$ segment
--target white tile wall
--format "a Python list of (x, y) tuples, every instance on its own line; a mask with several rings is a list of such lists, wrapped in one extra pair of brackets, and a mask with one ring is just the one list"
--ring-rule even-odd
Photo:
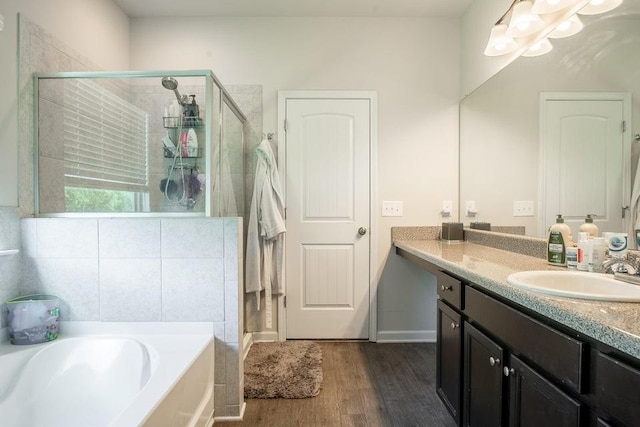
[[(238, 416), (242, 401), (242, 353), (239, 349), (243, 331), (242, 254), (242, 220), (238, 218), (105, 218), (95, 219), (40, 218), (23, 220), (15, 228), (21, 231), (24, 255), (22, 273), (18, 289), (20, 294), (43, 292), (55, 294), (61, 298), (61, 319), (67, 320), (134, 321), (211, 321), (215, 338), (215, 393), (216, 416)], [(0, 237), (2, 237), (2, 220), (0, 216)]]
[(160, 258), (161, 250), (161, 223), (160, 219), (99, 219), (99, 254), (100, 258), (118, 259), (145, 258)]
[[(3, 302), (18, 295), (18, 289), (21, 272), (21, 262), (22, 254), (0, 257), (0, 309)], [(20, 222), (16, 208), (0, 208), (0, 250), (21, 249), (20, 230)], [(3, 314), (0, 321), (0, 328), (6, 327), (6, 320)]]
[(160, 259), (100, 259), (100, 321), (161, 321), (162, 301), (162, 267)]
[(211, 321), (220, 322), (225, 320), (224, 279), (223, 263), (221, 259), (197, 259), (162, 259), (162, 275), (163, 279), (162, 294), (162, 315), (163, 321)]
[(199, 218), (195, 219), (162, 219), (162, 258), (211, 258), (222, 259), (224, 250), (223, 229), (223, 223), (224, 219), (212, 220), (209, 218)]
[(43, 218), (37, 220), (37, 258), (98, 258), (98, 232), (96, 219)]

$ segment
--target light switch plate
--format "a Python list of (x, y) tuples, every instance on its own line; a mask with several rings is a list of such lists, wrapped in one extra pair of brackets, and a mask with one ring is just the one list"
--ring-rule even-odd
[(513, 217), (527, 217), (534, 216), (534, 201), (513, 201)]
[(399, 217), (403, 216), (403, 201), (382, 201), (382, 217), (388, 217), (392, 216)]

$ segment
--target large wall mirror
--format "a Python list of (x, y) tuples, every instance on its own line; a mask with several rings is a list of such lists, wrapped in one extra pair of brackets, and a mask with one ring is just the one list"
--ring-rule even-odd
[[(640, 144), (633, 139), (640, 131), (640, 0), (625, 0), (620, 7), (606, 14), (581, 17), (585, 27), (581, 32), (568, 38), (552, 40), (553, 50), (544, 56), (519, 58), (490, 79), (464, 99), (460, 105), (460, 220), (467, 224), (472, 221), (487, 222), (499, 226), (523, 226), (527, 236), (544, 237), (554, 213), (563, 213), (575, 234), (586, 214), (597, 213), (596, 222), (602, 231), (627, 231), (632, 225), (632, 212), (627, 210), (622, 221), (622, 206), (629, 205)], [(626, 121), (626, 131), (620, 131), (621, 148), (594, 147), (613, 122), (600, 126), (573, 120), (573, 125), (555, 128), (556, 135), (573, 127), (572, 145), (560, 148), (554, 155), (547, 145), (554, 129), (548, 118), (551, 110), (561, 118), (564, 113), (545, 106), (553, 101), (564, 100), (563, 96), (584, 102), (618, 100), (622, 119), (615, 125), (622, 127), (622, 120)], [(606, 186), (618, 180), (620, 206), (609, 207), (587, 199), (594, 193), (607, 200), (612, 197), (612, 191)], [(475, 201), (476, 216), (468, 216), (464, 209), (467, 201)], [(513, 202), (532, 202), (533, 214)], [(618, 223), (607, 221), (612, 218), (619, 218)], [(587, 113), (592, 117), (600, 118), (599, 114)], [(603, 172), (604, 165), (613, 171)]]

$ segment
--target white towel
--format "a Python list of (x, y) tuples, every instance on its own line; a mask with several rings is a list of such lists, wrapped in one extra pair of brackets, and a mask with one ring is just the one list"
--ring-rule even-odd
[(266, 328), (272, 328), (272, 306), (271, 295), (284, 293), (284, 272), (283, 267), (285, 222), (284, 221), (284, 204), (276, 162), (270, 144), (267, 140), (263, 140), (256, 150), (257, 162), (247, 235), (247, 247), (245, 265), (245, 292), (250, 293), (255, 293), (257, 309), (260, 310), (260, 292), (265, 289)]

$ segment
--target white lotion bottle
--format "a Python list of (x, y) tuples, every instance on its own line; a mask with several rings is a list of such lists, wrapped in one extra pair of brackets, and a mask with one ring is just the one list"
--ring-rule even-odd
[(187, 156), (190, 157), (198, 157), (198, 140), (197, 135), (194, 129), (195, 128), (189, 128), (187, 136)]

